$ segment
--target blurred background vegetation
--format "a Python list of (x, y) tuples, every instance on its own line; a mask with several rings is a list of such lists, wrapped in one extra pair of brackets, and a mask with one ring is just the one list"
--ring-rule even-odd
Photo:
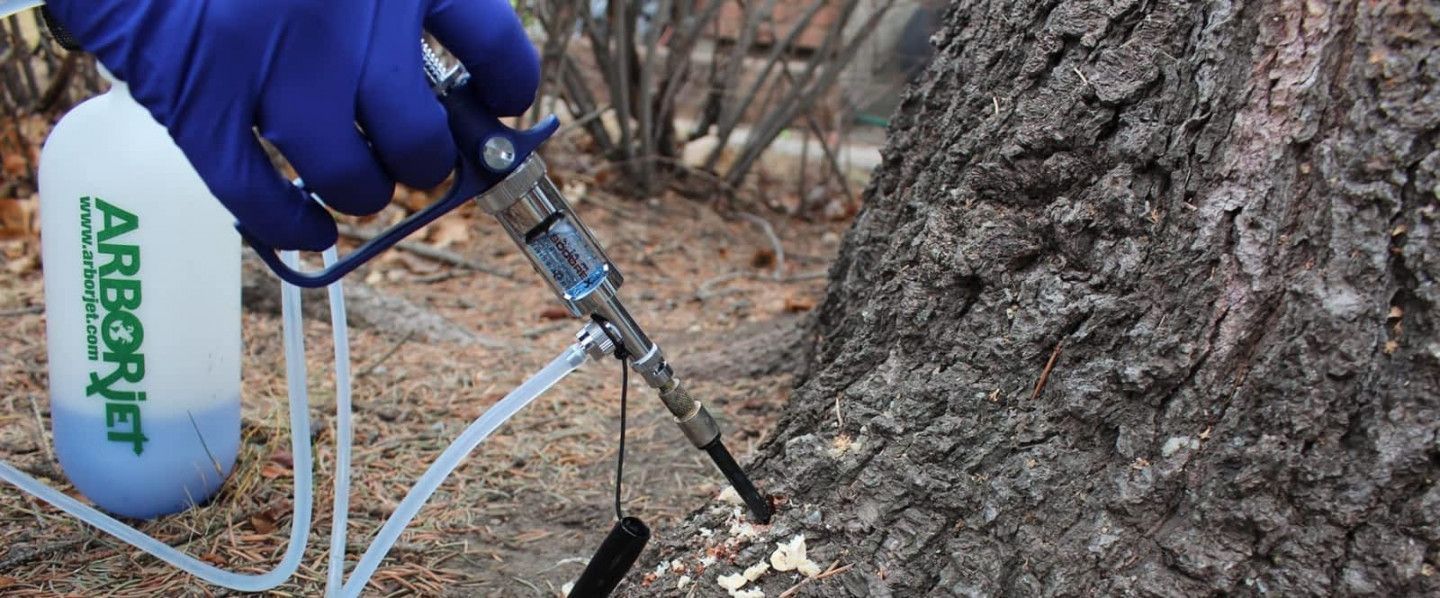
[[(605, 0), (519, 0), (516, 5), (542, 54), (544, 78), (536, 106), (523, 122), (554, 112), (566, 123), (564, 141), (546, 150), (594, 157), (580, 167), (616, 191), (640, 200), (666, 190), (731, 209), (735, 203), (812, 219), (846, 219), (858, 209), (859, 192), (878, 160), (883, 127), (908, 78), (925, 65), (940, 3), (929, 0), (650, 0), (612, 3)], [(68, 108), (106, 88), (91, 56), (64, 51), (47, 33), (39, 10), (6, 17), (0, 25), (0, 237), (11, 238), (33, 235), (38, 152), (53, 122)]]

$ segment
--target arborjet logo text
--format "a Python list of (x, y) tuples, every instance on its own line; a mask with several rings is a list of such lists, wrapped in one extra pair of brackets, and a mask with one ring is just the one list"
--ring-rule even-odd
[[(131, 443), (135, 455), (141, 454), (148, 439), (142, 431), (140, 404), (146, 399), (146, 393), (138, 390), (145, 374), (145, 361), (141, 351), (145, 329), (134, 311), (141, 306), (140, 249), (128, 236), (139, 229), (138, 216), (99, 198), (80, 197), (83, 289), (88, 357), (93, 362), (98, 362), (90, 374), (86, 388), (86, 397), (98, 396), (105, 401), (105, 419), (108, 441)], [(97, 219), (99, 223), (98, 234), (93, 230)]]

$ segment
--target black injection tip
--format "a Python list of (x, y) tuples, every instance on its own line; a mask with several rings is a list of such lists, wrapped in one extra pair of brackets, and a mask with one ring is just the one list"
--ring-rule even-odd
[(763, 524), (768, 524), (773, 514), (773, 509), (768, 499), (759, 493), (749, 478), (733, 458), (718, 436), (714, 441), (703, 447), (748, 507), (756, 521)]

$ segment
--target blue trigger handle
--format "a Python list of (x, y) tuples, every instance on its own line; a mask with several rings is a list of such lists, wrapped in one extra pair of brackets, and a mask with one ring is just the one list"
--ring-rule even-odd
[[(284, 264), (276, 250), (262, 242), (237, 223), (236, 228), (265, 264), (280, 278), (299, 287), (314, 288), (326, 286), (340, 279), (418, 230), (486, 191), (505, 178), (558, 130), (558, 119), (551, 114), (529, 129), (521, 131), (505, 126), (477, 99), (469, 80), (465, 78), (457, 82), (438, 98), (447, 111), (450, 129), (459, 153), (451, 186), (443, 197), (376, 236), (325, 269), (301, 272)], [(510, 159), (502, 168), (493, 167), (494, 160), (487, 161), (483, 154), (487, 143), (503, 149)]]

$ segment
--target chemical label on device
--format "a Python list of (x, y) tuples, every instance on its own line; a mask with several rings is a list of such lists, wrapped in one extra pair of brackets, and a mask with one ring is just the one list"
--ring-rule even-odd
[(566, 295), (567, 299), (578, 299), (593, 290), (605, 277), (605, 263), (599, 252), (577, 228), (563, 216), (555, 220), (545, 232), (534, 237), (528, 243), (542, 264)]
[(86, 397), (98, 396), (105, 401), (105, 423), (108, 441), (128, 443), (136, 455), (141, 455), (148, 440), (142, 430), (140, 406), (147, 394), (139, 389), (145, 375), (145, 360), (141, 349), (144, 337), (144, 326), (135, 312), (141, 306), (140, 249), (133, 236), (140, 226), (138, 216), (104, 200), (87, 196), (80, 198), (80, 233), (87, 356), (91, 362), (96, 362), (86, 385)]

